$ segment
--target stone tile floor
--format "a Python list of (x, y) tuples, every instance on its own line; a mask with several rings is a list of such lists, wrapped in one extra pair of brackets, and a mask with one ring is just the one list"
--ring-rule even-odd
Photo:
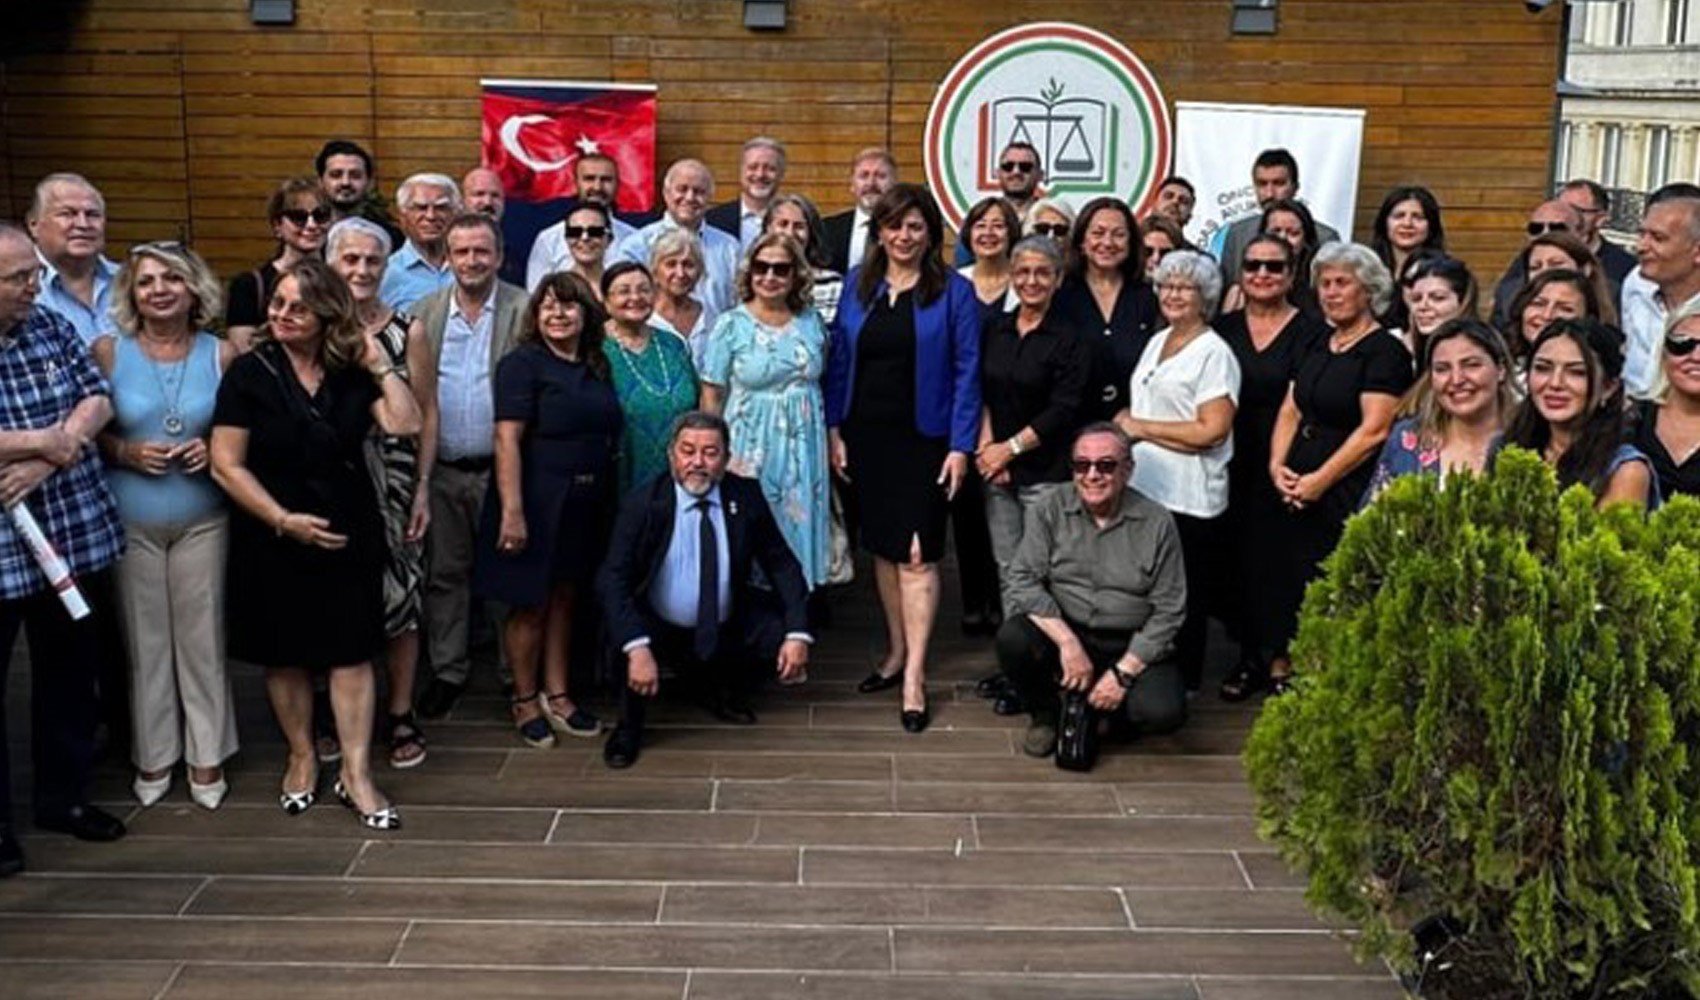
[[(121, 768), (103, 768), (96, 797), (128, 818), (132, 835), (116, 845), (87, 845), (59, 837), (27, 836), (28, 874), (0, 883), (0, 995), (11, 998), (526, 997), (664, 1000), (1043, 998), (1111, 1000), (1354, 1000), (1401, 995), (1380, 966), (1363, 966), (1303, 906), (1299, 882), (1255, 835), (1238, 753), (1257, 709), (1200, 697), (1182, 734), (1113, 748), (1091, 775), (1070, 774), (1018, 753), (1021, 720), (998, 719), (971, 687), (991, 666), (989, 641), (959, 637), (947, 610), (929, 682), (935, 723), (920, 737), (899, 730), (896, 691), (862, 697), (852, 688), (877, 656), (880, 632), (870, 594), (858, 587), (838, 599), (836, 622), (817, 649), (808, 685), (769, 693), (754, 729), (724, 726), (685, 704), (662, 707), (639, 765), (624, 774), (606, 771), (593, 740), (539, 752), (518, 744), (495, 693), (468, 695), (449, 720), (429, 726), (430, 759), (416, 771), (380, 770), (380, 783), (404, 810), (404, 832), (370, 837), (328, 795), (304, 817), (286, 818), (274, 803), (282, 755), (256, 670), (237, 670), (245, 749), (231, 767), (232, 797), (216, 814), (189, 805), (180, 772), (171, 798), (148, 810), (135, 809)], [(9, 705), (21, 758), (27, 671), (15, 663)]]

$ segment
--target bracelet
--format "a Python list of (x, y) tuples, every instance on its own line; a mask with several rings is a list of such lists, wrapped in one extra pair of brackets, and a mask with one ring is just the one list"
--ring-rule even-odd
[(290, 512), (286, 511), (274, 522), (274, 528), (276, 535), (280, 538), (284, 537), (284, 526), (289, 516), (291, 516)]
[(1019, 432), (1010, 438), (1006, 442), (1013, 456), (1019, 456), (1026, 450), (1021, 443)]

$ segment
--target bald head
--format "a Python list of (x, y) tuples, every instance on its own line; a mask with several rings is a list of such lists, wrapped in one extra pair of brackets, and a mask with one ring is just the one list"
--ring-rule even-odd
[(461, 183), (465, 210), (500, 220), (505, 206), (505, 194), (500, 176), (490, 168), (478, 167), (468, 172)]
[(668, 169), (664, 177), (662, 194), (667, 213), (676, 223), (685, 228), (695, 230), (700, 223), (714, 194), (714, 182), (712, 174), (703, 162), (693, 159), (683, 159), (674, 162)]
[(1542, 203), (1534, 209), (1529, 218), (1528, 235), (1530, 239), (1550, 231), (1564, 231), (1581, 239), (1583, 228), (1583, 218), (1574, 206), (1559, 198), (1553, 198)]
[(26, 232), (7, 223), (0, 223), (0, 333), (8, 333), (27, 317), (33, 307), (40, 288), (39, 279), (40, 264), (37, 258), (34, 245)]
[(85, 178), (75, 173), (55, 173), (43, 178), (37, 185), (27, 220), (29, 231), (44, 258), (55, 267), (68, 272), (86, 272), (105, 249), (106, 237), (106, 211), (103, 195)]

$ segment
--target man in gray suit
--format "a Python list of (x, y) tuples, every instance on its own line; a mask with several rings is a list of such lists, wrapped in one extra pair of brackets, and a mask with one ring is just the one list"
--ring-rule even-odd
[[(1291, 153), (1282, 147), (1261, 151), (1254, 162), (1252, 173), (1253, 185), (1258, 207), (1256, 211), (1235, 221), (1227, 227), (1217, 256), (1224, 275), (1225, 287), (1231, 287), (1237, 282), (1242, 258), (1247, 244), (1260, 232), (1263, 210), (1275, 201), (1296, 198), (1299, 187), (1299, 167)], [(1330, 226), (1317, 219), (1319, 244), (1340, 240), (1339, 234)]]
[(455, 282), (417, 302), (416, 309), (437, 363), (440, 421), (437, 441), (422, 443), (419, 469), (430, 485), (430, 516), (425, 603), (428, 654), (435, 674), (420, 698), (420, 713), (429, 718), (445, 715), (465, 689), (469, 676), (468, 625), (471, 603), (469, 586), (479, 514), (489, 483), (493, 460), (494, 411), (493, 376), (498, 360), (514, 345), (524, 323), (528, 300), (524, 289), (498, 279), (502, 258), (502, 239), (496, 223), (487, 215), (467, 213), (453, 219), (445, 235), (447, 257)]

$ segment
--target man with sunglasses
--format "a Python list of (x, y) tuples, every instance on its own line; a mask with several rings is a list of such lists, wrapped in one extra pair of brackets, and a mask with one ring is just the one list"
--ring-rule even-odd
[(86, 345), (112, 328), (109, 316), (111, 290), (119, 265), (104, 256), (106, 241), (106, 212), (103, 194), (82, 176), (73, 173), (53, 173), (39, 181), (25, 220), (41, 261), (46, 268), (39, 295), (40, 304), (66, 318)]
[(1022, 540), (1008, 572), (1007, 617), (997, 636), (998, 664), (1030, 709), (1033, 718), (1021, 745), (1025, 754), (1043, 758), (1055, 752), (1062, 692), (1080, 692), (1100, 714), (1117, 714), (1141, 734), (1171, 733), (1186, 721), (1186, 698), (1180, 670), (1172, 656), (1186, 608), (1186, 583), (1178, 532), (1169, 511), (1129, 487), (1133, 464), (1129, 439), (1111, 423), (1093, 423), (1078, 432), (1071, 451), (1072, 483), (1053, 486), (1030, 507)]
[(1623, 377), (1627, 394), (1635, 398), (1648, 398), (1657, 380), (1658, 355), (1668, 316), (1700, 305), (1700, 185), (1679, 182), (1666, 185), (1648, 197), (1637, 244), (1638, 267), (1625, 281), (1622, 292), (1621, 324), (1627, 341)]
[[(1574, 207), (1562, 199), (1554, 198), (1540, 203), (1531, 213), (1525, 227), (1527, 240), (1533, 240), (1550, 232), (1562, 232), (1581, 237), (1583, 230), (1583, 219)], [(1495, 288), (1492, 319), (1497, 328), (1504, 329), (1509, 321), (1510, 304), (1528, 280), (1525, 255), (1520, 251), (1512, 259)]]
[[(573, 169), (577, 195), (562, 206), (560, 221), (541, 230), (533, 242), (526, 264), (524, 285), (533, 292), (549, 274), (570, 269), (573, 262), (569, 247), (570, 241), (578, 239), (605, 239), (604, 264), (613, 264), (613, 248), (634, 231), (636, 227), (613, 215), (620, 178), (616, 161), (605, 153), (588, 153), (575, 160)], [(611, 232), (590, 233), (586, 230), (597, 227), (579, 227), (577, 232), (568, 234), (566, 221), (585, 202), (600, 204), (609, 212)]]
[[(1016, 141), (1008, 144), (1001, 152), (997, 164), (997, 178), (1000, 194), (1014, 208), (1025, 228), (1031, 208), (1038, 199), (1039, 189), (1045, 177), (1045, 172), (1037, 149), (1031, 143)], [(959, 238), (955, 250), (954, 266), (959, 268), (973, 264), (974, 256), (966, 238)]]

